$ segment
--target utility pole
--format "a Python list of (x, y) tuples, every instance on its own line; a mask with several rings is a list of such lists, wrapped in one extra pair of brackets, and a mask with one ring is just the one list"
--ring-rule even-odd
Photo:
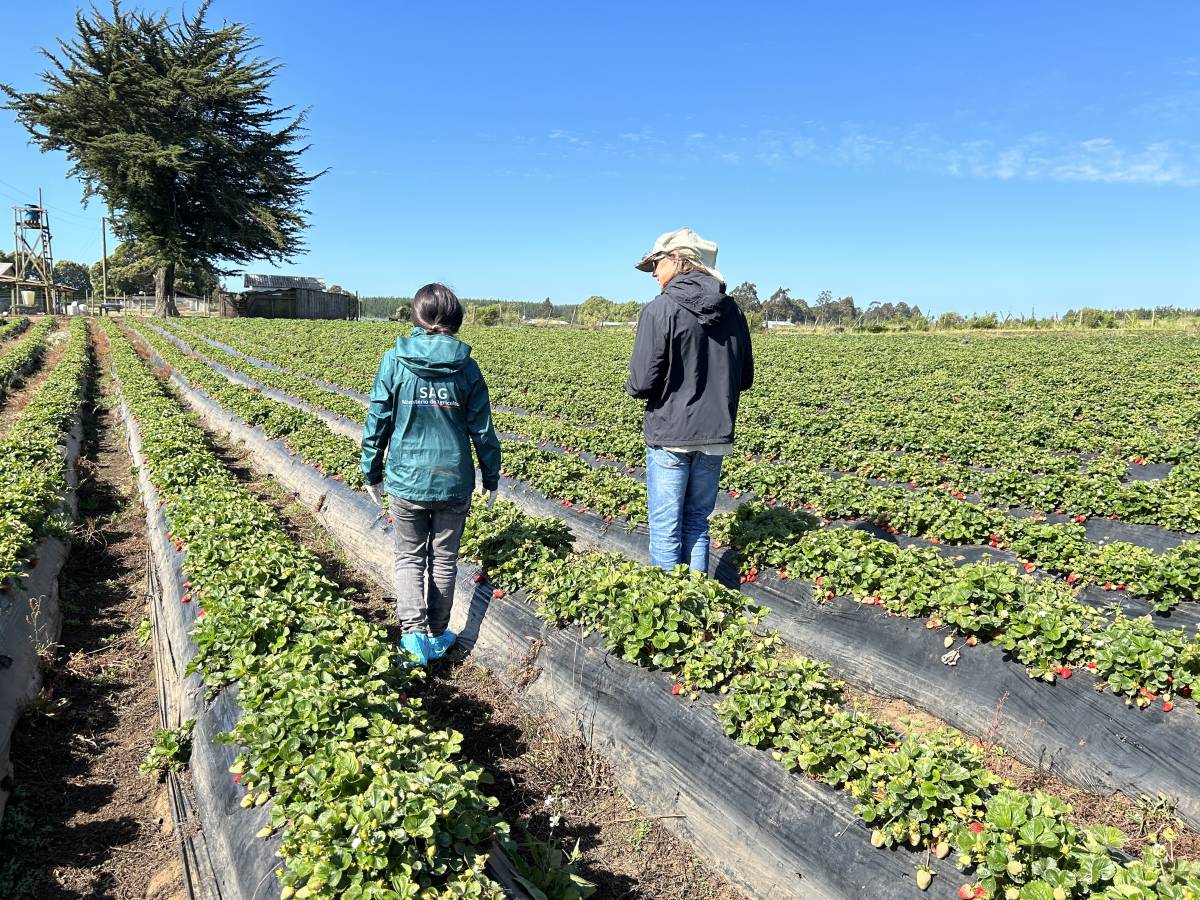
[(106, 225), (107, 217), (101, 217), (102, 244), (102, 280), (101, 313), (103, 312), (104, 306), (107, 302), (107, 256), (106, 233)]

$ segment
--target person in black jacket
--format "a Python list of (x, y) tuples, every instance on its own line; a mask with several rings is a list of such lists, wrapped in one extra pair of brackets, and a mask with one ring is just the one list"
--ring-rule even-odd
[(646, 443), (651, 563), (668, 571), (682, 562), (703, 573), (708, 570), (709, 519), (715, 506), (722, 458), (731, 453), (740, 394), (753, 386), (753, 363), (749, 331), (743, 312), (725, 292), (725, 281), (716, 267), (717, 244), (700, 238), (690, 227), (662, 235), (635, 268), (654, 274), (663, 291), (641, 311), (626, 386), (627, 394), (646, 401), (644, 431)]

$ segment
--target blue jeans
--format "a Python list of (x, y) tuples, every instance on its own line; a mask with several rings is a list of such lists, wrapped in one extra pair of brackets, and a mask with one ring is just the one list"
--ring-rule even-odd
[(722, 457), (697, 451), (682, 453), (647, 447), (647, 477), (651, 564), (667, 570), (683, 562), (698, 571), (707, 573), (709, 546), (709, 518), (715, 508)]

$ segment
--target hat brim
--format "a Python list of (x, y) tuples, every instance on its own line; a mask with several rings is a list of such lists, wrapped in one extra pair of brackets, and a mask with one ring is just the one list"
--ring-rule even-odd
[(659, 254), (652, 251), (644, 256), (641, 261), (636, 264), (634, 269), (645, 272), (653, 272), (658, 261)]

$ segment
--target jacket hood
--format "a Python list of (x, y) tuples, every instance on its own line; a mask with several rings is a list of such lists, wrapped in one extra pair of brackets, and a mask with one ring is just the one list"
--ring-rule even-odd
[(398, 336), (395, 347), (395, 354), (398, 361), (415, 374), (425, 378), (444, 377), (461, 370), (471, 357), (471, 347), (463, 341), (449, 335), (429, 334), (419, 327), (414, 327), (410, 337)]
[(690, 272), (672, 279), (662, 293), (674, 300), (685, 309), (697, 316), (701, 325), (706, 325), (719, 321), (725, 313), (725, 303), (730, 300), (725, 293), (723, 284), (712, 276), (697, 272)]

